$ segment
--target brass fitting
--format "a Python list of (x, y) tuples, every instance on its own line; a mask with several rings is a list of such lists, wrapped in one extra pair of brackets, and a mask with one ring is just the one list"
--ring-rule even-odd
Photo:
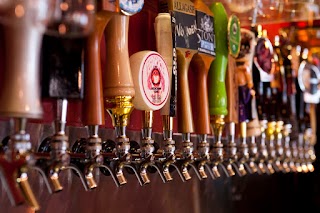
[(224, 126), (225, 126), (225, 122), (224, 120), (225, 116), (223, 115), (214, 115), (212, 116), (211, 117), (211, 123), (213, 130), (214, 135), (216, 140), (215, 143), (221, 143), (222, 134)]
[(131, 96), (118, 96), (110, 98), (109, 98), (105, 100), (106, 102), (106, 107), (105, 107), (107, 111), (110, 115), (112, 119), (112, 123), (114, 127), (123, 127), (128, 125), (129, 121), (130, 115), (133, 109), (133, 102), (132, 104), (133, 97)]

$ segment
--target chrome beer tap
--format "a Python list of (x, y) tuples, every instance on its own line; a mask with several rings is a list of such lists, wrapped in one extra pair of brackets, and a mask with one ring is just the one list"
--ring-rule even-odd
[[(227, 38), (228, 30), (228, 20), (227, 15), (225, 9), (221, 3), (214, 3), (209, 7), (215, 16), (214, 23), (214, 28), (216, 33), (214, 38), (218, 41), (216, 45), (216, 56), (215, 60), (211, 64), (209, 74), (208, 83), (209, 105), (210, 120), (212, 126), (214, 138), (213, 146), (210, 152), (211, 156), (212, 168), (213, 173), (216, 178), (221, 176), (218, 168), (220, 167), (225, 173), (227, 177), (234, 174), (234, 172), (231, 164), (227, 164), (228, 171), (223, 164), (225, 159), (223, 147), (222, 136), (223, 131), (225, 124), (225, 117), (228, 113), (227, 106), (227, 99), (225, 81), (228, 59), (228, 36)], [(238, 23), (234, 21), (235, 25)], [(241, 29), (235, 29), (239, 31)], [(240, 44), (238, 43), (236, 46)], [(239, 37), (240, 40), (240, 34)]]
[[(132, 1), (118, 1), (104, 1), (103, 4), (110, 4), (115, 8), (115, 12), (112, 12), (112, 17), (107, 24), (104, 32), (106, 48), (106, 66), (103, 72), (103, 94), (105, 102), (105, 110), (110, 114), (115, 131), (116, 139), (115, 154), (114, 158), (105, 159), (105, 161), (110, 162), (114, 165), (114, 172), (120, 185), (125, 185), (127, 181), (123, 173), (123, 168), (131, 168), (142, 186), (141, 179), (136, 169), (131, 165), (131, 161), (134, 160), (130, 152), (130, 141), (126, 133), (126, 129), (129, 122), (130, 116), (134, 106), (132, 102), (135, 95), (135, 91), (131, 71), (129, 58), (128, 43), (129, 17), (143, 10), (144, 0)], [(105, 154), (111, 154), (105, 152)]]
[[(193, 0), (196, 11), (196, 15), (198, 31), (198, 35), (201, 40), (198, 44), (198, 53), (195, 54), (191, 62), (191, 67), (195, 77), (195, 89), (196, 95), (193, 101), (194, 105), (192, 106), (194, 110), (193, 117), (195, 133), (198, 135), (198, 144), (195, 156), (195, 162), (201, 179), (204, 179), (208, 177), (206, 170), (207, 170), (212, 178), (214, 178), (213, 174), (209, 165), (210, 163), (210, 150), (208, 136), (211, 133), (210, 124), (209, 107), (208, 100), (207, 79), (210, 66), (215, 57), (215, 43), (213, 23), (213, 13), (205, 4), (202, 0)], [(208, 24), (206, 26), (202, 23)]]
[[(175, 46), (176, 45), (175, 34), (175, 19), (170, 15), (169, 11), (162, 11), (165, 13), (159, 13), (155, 20), (155, 27), (156, 39), (157, 51), (161, 54), (167, 65), (169, 74), (170, 88), (170, 93), (167, 101), (160, 111), (162, 117), (163, 129), (163, 138), (164, 148), (160, 150), (155, 154), (161, 155), (156, 159), (157, 163), (161, 165), (162, 172), (164, 176), (166, 181), (172, 181), (172, 176), (170, 172), (170, 166), (174, 167), (175, 159), (175, 142), (173, 139), (173, 120), (176, 115), (176, 106), (177, 84), (177, 58)], [(178, 171), (181, 177), (180, 171)]]
[[(40, 96), (39, 73), (38, 65), (39, 61), (39, 55), (41, 43), (41, 39), (45, 30), (46, 24), (49, 21), (52, 10), (52, 1), (0, 1), (0, 21), (3, 25), (3, 46), (2, 50), (4, 54), (4, 69), (2, 73), (1, 82), (2, 90), (1, 88), (0, 99), (3, 103), (0, 107), (0, 116), (10, 118), (14, 127), (14, 133), (9, 136), (6, 151), (4, 148), (0, 154), (0, 175), (1, 181), (8, 194), (8, 197), (13, 206), (28, 203), (33, 210), (39, 210), (40, 207), (30, 186), (28, 174), (28, 169), (34, 169), (43, 174), (42, 170), (35, 166), (36, 162), (36, 157), (32, 150), (32, 146), (29, 135), (26, 130), (27, 124), (27, 119), (38, 119), (42, 118), (42, 112)], [(47, 178), (43, 179), (47, 184)]]
[[(93, 16), (95, 8), (94, 1), (90, 0), (71, 2), (67, 1), (60, 2), (56, 5), (54, 16), (50, 22), (42, 43), (42, 56), (41, 60), (42, 76), (42, 97), (45, 99), (56, 99), (54, 106), (56, 113), (56, 119), (54, 123), (55, 132), (53, 136), (46, 139), (39, 146), (38, 152), (44, 154), (49, 154), (49, 160), (42, 163), (46, 170), (55, 192), (61, 191), (63, 188), (59, 178), (59, 174), (62, 170), (69, 169), (73, 170), (79, 177), (85, 189), (89, 189), (84, 176), (78, 167), (70, 163), (73, 154), (69, 150), (69, 140), (66, 134), (66, 128), (68, 100), (73, 99), (83, 99), (83, 60), (82, 56), (86, 37), (92, 31), (93, 21)], [(88, 22), (82, 22), (83, 18), (87, 18)], [(83, 14), (81, 16), (74, 14)]]
[(143, 184), (149, 184), (150, 180), (147, 174), (148, 167), (154, 167), (164, 182), (166, 181), (161, 169), (156, 162), (154, 153), (155, 149), (154, 145), (154, 141), (152, 137), (153, 115), (153, 111), (161, 109), (165, 104), (169, 95), (169, 73), (165, 62), (159, 53), (152, 51), (142, 51), (134, 54), (130, 57), (130, 64), (136, 93), (133, 102), (135, 109), (142, 110), (143, 116), (143, 127), (141, 130), (142, 136), (141, 145), (142, 145), (140, 153), (136, 153), (140, 159), (135, 159), (134, 163), (140, 175)]

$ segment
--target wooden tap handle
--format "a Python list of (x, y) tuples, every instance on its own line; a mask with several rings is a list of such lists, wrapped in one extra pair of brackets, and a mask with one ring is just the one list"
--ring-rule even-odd
[[(196, 10), (197, 22), (198, 29), (200, 30), (199, 37), (200, 35), (201, 41), (198, 47), (199, 53), (195, 54), (191, 62), (192, 71), (196, 73), (195, 76), (195, 86), (196, 94), (194, 103), (195, 103), (194, 110), (198, 113), (194, 117), (195, 133), (200, 134), (211, 134), (209, 111), (208, 94), (207, 83), (207, 79), (210, 66), (215, 57), (214, 46), (214, 32), (207, 29), (201, 26), (201, 20), (207, 20), (207, 24), (213, 23), (213, 14), (206, 4), (201, 0), (193, 0), (194, 5)], [(202, 46), (202, 42), (206, 43), (206, 46)], [(211, 44), (212, 46), (208, 45)]]
[(42, 118), (42, 109), (40, 97), (39, 68), (38, 69), (40, 54), (39, 55), (41, 44), (43, 31), (35, 26), (31, 26), (30, 27), (26, 20), (25, 23), (21, 23), (21, 26), (4, 26), (4, 36), (5, 68), (2, 72), (0, 83), (1, 87), (0, 98), (1, 102), (0, 111), (1, 116), (9, 117)]
[(83, 123), (86, 125), (104, 125), (105, 121), (104, 114), (103, 89), (102, 82), (102, 74), (100, 56), (100, 42), (107, 24), (112, 17), (111, 13), (100, 11), (95, 14), (95, 22), (94, 31), (90, 35), (87, 40), (85, 52), (85, 87), (83, 105)]
[(195, 54), (191, 63), (191, 67), (194, 72), (196, 72), (195, 79), (195, 87), (197, 94), (195, 98), (195, 111), (198, 113), (194, 117), (195, 133), (200, 134), (210, 134), (211, 132), (210, 124), (209, 107), (208, 98), (207, 79), (210, 66), (214, 58), (210, 56), (203, 54)]
[(227, 110), (227, 99), (225, 83), (226, 70), (228, 61), (228, 52), (227, 35), (228, 31), (227, 28), (228, 24), (228, 20), (227, 15), (222, 3), (219, 2), (212, 4), (210, 8), (215, 16), (214, 21), (214, 28), (216, 33), (215, 37), (217, 41), (216, 50), (216, 58), (211, 65), (209, 73), (209, 89), (208, 87), (209, 95), (209, 109), (210, 115), (227, 115), (228, 111)]
[(226, 76), (226, 87), (228, 100), (227, 101), (227, 107), (228, 113), (225, 119), (227, 123), (238, 123), (238, 85), (236, 79), (236, 74), (235, 72), (236, 68), (236, 64), (235, 59), (231, 56), (229, 54), (228, 63), (228, 64)]
[(192, 133), (194, 132), (194, 128), (192, 114), (189, 85), (188, 78), (188, 74), (189, 66), (193, 56), (197, 51), (198, 50), (194, 50), (179, 48), (177, 48), (178, 80), (178, 93), (177, 97), (178, 121), (178, 131), (181, 133)]
[[(174, 46), (173, 46), (171, 17), (169, 13), (159, 13), (155, 20), (155, 25), (154, 23), (155, 30), (156, 42), (157, 50), (163, 58), (166, 63), (168, 69), (169, 79), (169, 91), (171, 91), (172, 86), (173, 58), (173, 50)], [(171, 92), (170, 92), (169, 97), (166, 102), (164, 106), (161, 109), (160, 114), (163, 115), (170, 115), (170, 113), (171, 97), (176, 95)]]
[(106, 68), (103, 73), (103, 86), (104, 88), (103, 92), (105, 98), (120, 96), (129, 96), (133, 97), (135, 94), (134, 86), (132, 78), (129, 60), (128, 45), (128, 33), (129, 17), (124, 15), (114, 14), (105, 29), (106, 53)]

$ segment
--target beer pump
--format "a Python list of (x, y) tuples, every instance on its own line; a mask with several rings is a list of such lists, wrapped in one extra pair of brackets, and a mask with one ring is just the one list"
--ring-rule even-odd
[[(277, 103), (280, 103), (280, 110), (278, 110), (278, 116), (276, 129), (275, 133), (276, 143), (276, 154), (277, 158), (276, 163), (276, 167), (283, 172), (291, 172), (290, 165), (291, 154), (290, 143), (290, 136), (292, 125), (290, 117), (293, 113), (290, 98), (290, 94), (293, 94), (292, 84), (293, 82), (286, 76), (290, 76), (291, 80), (294, 72), (292, 69), (291, 64), (292, 59), (290, 58), (291, 54), (291, 50), (292, 46), (287, 42), (286, 38), (282, 37), (282, 42), (281, 41), (279, 36), (275, 36), (275, 41), (274, 46), (275, 52), (274, 59), (276, 67), (275, 75), (275, 79), (272, 83), (277, 90), (278, 94), (277, 99)], [(280, 42), (282, 43), (282, 47), (280, 47)]]
[[(166, 181), (171, 181), (172, 179), (169, 168), (171, 164), (175, 168), (174, 161), (175, 163), (175, 142), (173, 139), (173, 120), (176, 115), (176, 111), (177, 79), (177, 70), (176, 51), (175, 47), (176, 43), (175, 38), (175, 26), (174, 17), (171, 16), (170, 13), (159, 13), (155, 20), (155, 24), (156, 42), (157, 50), (162, 56), (167, 66), (169, 74), (170, 88), (170, 93), (165, 105), (161, 108), (160, 113), (162, 117), (163, 123), (163, 129), (164, 147), (161, 154), (164, 156), (164, 160), (157, 159), (158, 162), (163, 165), (162, 168), (163, 175), (165, 176)], [(180, 173), (179, 169), (178, 171), (179, 175)]]
[[(236, 71), (239, 99), (238, 113), (239, 119), (239, 125), (240, 139), (238, 147), (239, 169), (242, 163), (242, 167), (246, 167), (249, 173), (257, 172), (257, 168), (255, 164), (255, 141), (250, 141), (250, 150), (249, 152), (249, 146), (247, 142), (247, 123), (253, 120), (253, 111), (256, 110), (252, 108), (252, 100), (255, 95), (255, 91), (253, 90), (252, 67), (253, 58), (254, 50), (254, 41), (255, 35), (250, 31), (245, 29), (241, 29), (241, 52), (236, 60), (237, 68), (236, 66)], [(239, 171), (242, 171), (243, 175), (246, 173), (245, 168), (243, 168)], [(252, 152), (254, 152), (250, 155), (250, 151)], [(252, 132), (251, 134), (251, 140), (252, 138)]]
[(126, 134), (126, 128), (129, 122), (130, 115), (133, 109), (133, 105), (132, 100), (135, 95), (135, 91), (130, 67), (128, 47), (128, 35), (129, 17), (139, 12), (142, 8), (144, 4), (144, 0), (139, 0), (137, 1), (128, 1), (104, 2), (114, 4), (116, 7), (116, 11), (106, 26), (105, 31), (106, 59), (106, 66), (103, 72), (103, 94), (105, 102), (105, 109), (111, 117), (113, 126), (115, 127), (116, 139), (115, 137), (116, 146), (114, 171), (120, 185), (126, 184), (127, 181), (123, 173), (123, 168), (126, 167), (132, 169), (136, 176), (140, 177), (136, 170), (131, 164), (132, 157), (129, 151), (130, 149), (130, 144), (129, 139)]
[(314, 168), (312, 164), (316, 158), (315, 153), (313, 147), (316, 141), (316, 110), (315, 105), (319, 103), (320, 99), (320, 91), (318, 87), (320, 78), (320, 71), (318, 67), (311, 63), (307, 60), (303, 60), (299, 66), (298, 75), (298, 84), (300, 89), (303, 94), (300, 94), (300, 100), (304, 100), (304, 104), (300, 104), (299, 115), (299, 124), (300, 128), (298, 149), (299, 151), (299, 160), (302, 172), (313, 172)]
[(223, 164), (225, 157), (223, 151), (222, 135), (225, 123), (224, 119), (228, 112), (227, 109), (227, 99), (225, 83), (225, 79), (228, 60), (228, 43), (227, 38), (228, 28), (228, 20), (227, 15), (225, 9), (221, 3), (214, 3), (209, 7), (213, 13), (215, 17), (214, 22), (214, 28), (216, 33), (214, 38), (218, 41), (216, 45), (216, 58), (211, 64), (209, 72), (208, 86), (209, 104), (210, 121), (213, 129), (214, 138), (214, 142), (213, 147), (211, 151), (212, 155), (212, 170), (215, 177), (220, 177), (221, 175), (218, 168), (220, 166), (228, 177), (230, 174), (234, 175), (234, 172), (230, 163), (227, 170)]
[[(225, 119), (226, 123), (226, 127), (227, 143), (225, 147), (224, 146), (225, 152), (225, 161), (233, 165), (235, 169), (239, 176), (242, 176), (238, 168), (236, 162), (238, 158), (237, 153), (236, 132), (236, 125), (238, 122), (238, 92), (237, 85), (235, 69), (236, 71), (236, 65), (235, 58), (229, 55), (228, 59), (228, 63), (226, 75), (226, 87), (228, 100), (227, 105), (228, 114), (227, 114)], [(230, 176), (236, 175), (235, 173), (231, 173)]]
[(270, 83), (272, 79), (272, 73), (274, 68), (273, 61), (273, 47), (269, 39), (262, 35), (262, 31), (261, 26), (258, 26), (258, 36), (257, 43), (255, 49), (254, 61), (253, 66), (253, 77), (254, 85), (256, 93), (256, 99), (259, 121), (260, 119), (261, 135), (258, 148), (259, 157), (259, 162), (258, 166), (262, 172), (265, 168), (264, 163), (266, 163), (266, 171), (268, 174), (272, 174), (275, 172), (272, 165), (274, 154), (275, 156), (274, 145), (274, 133), (275, 121), (270, 120), (269, 111), (271, 96), (271, 92)]
[(141, 131), (142, 135), (142, 146), (139, 160), (135, 159), (135, 164), (142, 180), (143, 185), (151, 182), (147, 174), (147, 170), (149, 166), (154, 167), (158, 172), (164, 183), (166, 181), (161, 170), (156, 163), (154, 154), (155, 149), (152, 137), (153, 111), (161, 109), (165, 104), (169, 95), (169, 74), (168, 69), (164, 60), (159, 53), (152, 51), (142, 51), (132, 55), (130, 58), (130, 62), (135, 90), (135, 97), (133, 101), (135, 109), (142, 110), (143, 116), (143, 127)]
[(112, 158), (113, 156), (106, 153), (102, 153), (102, 140), (98, 134), (99, 126), (105, 124), (104, 107), (103, 99), (102, 72), (100, 58), (100, 53), (101, 49), (100, 43), (106, 26), (112, 17), (112, 12), (116, 11), (111, 3), (107, 3), (107, 1), (98, 1), (96, 5), (95, 20), (94, 28), (93, 32), (89, 35), (85, 45), (84, 58), (84, 66), (85, 72), (84, 81), (84, 90), (83, 111), (82, 115), (84, 124), (88, 126), (89, 137), (83, 140), (84, 139), (77, 140), (72, 147), (72, 151), (75, 153), (82, 153), (86, 155), (77, 163), (83, 170), (89, 188), (92, 189), (97, 187), (97, 183), (94, 177), (94, 169), (99, 168), (103, 171), (108, 171), (117, 186), (119, 185), (112, 169), (108, 164), (103, 163), (104, 158)]
[[(261, 174), (265, 170), (261, 171), (256, 163), (258, 159), (258, 151), (256, 138), (261, 135), (260, 126), (257, 116), (257, 111), (255, 103), (255, 95), (252, 86), (253, 86), (252, 77), (252, 68), (253, 60), (255, 45), (255, 35), (252, 31), (242, 28), (241, 29), (241, 49), (239, 55), (237, 59), (237, 63), (241, 65), (246, 65), (242, 68), (248, 69), (246, 75), (244, 72), (244, 77), (246, 77), (246, 81), (249, 85), (248, 86), (250, 89), (250, 96), (246, 99), (247, 103), (243, 109), (247, 109), (244, 115), (248, 116), (247, 130), (246, 134), (248, 139), (249, 139), (248, 143), (249, 159), (249, 166), (252, 172), (255, 173), (257, 172)], [(243, 139), (246, 137), (242, 137)]]
[(211, 133), (210, 125), (209, 108), (208, 98), (207, 81), (209, 69), (211, 64), (215, 57), (215, 43), (213, 23), (213, 14), (211, 10), (204, 4), (202, 0), (193, 0), (194, 5), (196, 10), (196, 14), (198, 33), (200, 40), (198, 47), (198, 53), (195, 54), (191, 62), (191, 66), (192, 70), (195, 74), (195, 90), (196, 94), (202, 94), (200, 95), (196, 95), (194, 102), (194, 110), (197, 115), (194, 114), (194, 124), (195, 132), (198, 136), (198, 141), (197, 153), (198, 155), (196, 159), (198, 170), (202, 178), (208, 178), (204, 168), (207, 168), (210, 175), (213, 179), (214, 177), (211, 170), (209, 165), (210, 159), (210, 153), (209, 155), (210, 148), (207, 136)]
[(83, 98), (84, 71), (83, 66), (83, 53), (86, 36), (91, 32), (93, 24), (93, 16), (95, 8), (94, 1), (90, 0), (76, 2), (62, 1), (56, 5), (53, 20), (49, 23), (48, 28), (42, 42), (41, 68), (42, 70), (41, 82), (42, 86), (42, 95), (43, 99), (55, 99), (54, 108), (56, 112), (56, 119), (54, 123), (55, 131), (54, 135), (45, 139), (40, 145), (38, 151), (40, 153), (49, 153), (50, 160), (40, 162), (41, 166), (46, 170), (53, 186), (55, 192), (61, 191), (63, 187), (60, 181), (59, 176), (60, 171), (67, 169), (73, 170), (79, 177), (86, 190), (88, 190), (88, 185), (80, 169), (70, 162), (71, 158), (75, 157), (69, 150), (69, 142), (66, 133), (66, 129), (67, 107), (69, 99), (78, 100)]
[(39, 1), (0, 1), (0, 21), (3, 25), (3, 37), (4, 39), (3, 46), (5, 60), (4, 67), (2, 71), (0, 100), (4, 103), (0, 105), (0, 116), (11, 118), (14, 124), (14, 132), (9, 138), (7, 150), (1, 150), (0, 157), (0, 175), (3, 186), (6, 190), (10, 201), (12, 205), (19, 205), (27, 202), (33, 210), (38, 210), (40, 207), (31, 189), (28, 178), (28, 168), (34, 167), (36, 160), (35, 156), (33, 152), (29, 134), (26, 132), (27, 119), (38, 119), (42, 118), (42, 110), (40, 97), (39, 70), (38, 66), (41, 41), (47, 22), (51, 17), (52, 2), (48, 0)]
[(191, 135), (194, 131), (194, 126), (193, 122), (188, 77), (189, 66), (194, 54), (198, 52), (197, 37), (197, 28), (194, 4), (188, 0), (173, 0), (169, 1), (160, 1), (160, 7), (163, 12), (170, 12), (175, 22), (175, 48), (177, 56), (177, 87), (178, 93), (177, 97), (178, 121), (178, 132), (182, 134), (182, 148), (176, 156), (176, 164), (183, 176), (183, 182), (191, 179), (188, 168), (192, 167), (200, 180), (201, 178), (197, 168), (194, 164), (193, 145), (191, 141)]

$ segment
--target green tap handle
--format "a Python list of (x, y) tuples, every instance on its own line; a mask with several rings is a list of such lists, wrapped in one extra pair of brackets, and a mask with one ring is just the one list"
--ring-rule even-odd
[(224, 7), (222, 3), (216, 2), (211, 5), (210, 8), (214, 15), (214, 24), (216, 44), (216, 58), (213, 62), (210, 67), (209, 74), (208, 88), (209, 98), (209, 109), (210, 115), (228, 115), (227, 104), (227, 99), (225, 81), (226, 71), (228, 60), (228, 48), (227, 37), (228, 29), (227, 31), (228, 23), (228, 19), (227, 14)]

